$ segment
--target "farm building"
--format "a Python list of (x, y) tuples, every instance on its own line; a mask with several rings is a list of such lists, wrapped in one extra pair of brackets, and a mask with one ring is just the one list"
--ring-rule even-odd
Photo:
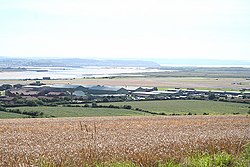
[(237, 96), (241, 95), (241, 92), (235, 91), (226, 91), (225, 94), (228, 95)]
[(122, 88), (128, 91), (128, 93), (131, 93), (137, 91), (137, 89), (140, 87), (130, 86), (123, 86)]
[(47, 88), (50, 89), (52, 91), (63, 91), (61, 92), (72, 91), (70, 92), (74, 91), (79, 90), (85, 91), (88, 89), (84, 87), (85, 86), (79, 85), (63, 84), (54, 84), (56, 85), (51, 85)]
[(87, 90), (85, 91), (88, 92), (90, 94), (128, 94), (128, 91), (125, 89), (121, 87), (117, 86), (110, 86), (98, 85), (92, 86), (93, 85), (89, 86), (86, 86)]
[(2, 96), (1, 98), (0, 96), (0, 101), (3, 102), (8, 103), (12, 103), (14, 98), (15, 97)]
[(243, 95), (248, 98), (250, 98), (250, 92), (244, 92)]
[(179, 95), (179, 93), (170, 91), (155, 91), (147, 92), (143, 92), (135, 91), (137, 92), (133, 92), (132, 95), (139, 97), (150, 98), (158, 98), (165, 99), (167, 97), (175, 96)]
[(11, 96), (9, 97), (22, 96), (43, 96), (46, 94), (42, 91), (36, 91), (32, 89), (12, 89), (14, 90), (10, 90), (6, 91), (6, 95)]
[(136, 87), (118, 86), (114, 86), (96, 85), (75, 85), (65, 84), (63, 85), (53, 85), (49, 86), (50, 90), (53, 91), (81, 91), (85, 92), (89, 94), (128, 94), (132, 92), (138, 91), (143, 92), (149, 92), (157, 90), (157, 88), (155, 87)]
[(157, 91), (158, 90), (157, 87), (140, 87), (136, 89), (136, 91), (141, 92), (148, 92)]
[(75, 91), (71, 94), (78, 97), (86, 97), (87, 96), (85, 92), (78, 90), (79, 91)]
[(26, 89), (31, 89), (37, 91), (47, 90), (48, 87), (45, 85), (39, 85), (41, 86), (35, 85), (26, 85), (21, 88)]
[(156, 93), (163, 96), (171, 96), (176, 95), (174, 96), (181, 95), (181, 92), (177, 91), (173, 92), (175, 91), (153, 91), (151, 92)]
[(121, 101), (122, 98), (123, 100), (127, 98), (127, 95), (125, 94), (92, 94), (90, 95), (91, 99), (95, 99), (97, 101)]
[(157, 95), (159, 95), (159, 93), (153, 92), (143, 92), (135, 91), (137, 92), (132, 92), (132, 96), (133, 94), (135, 97), (142, 98), (156, 98)]
[(49, 97), (56, 97), (68, 95), (68, 93), (66, 92), (50, 92), (46, 95)]

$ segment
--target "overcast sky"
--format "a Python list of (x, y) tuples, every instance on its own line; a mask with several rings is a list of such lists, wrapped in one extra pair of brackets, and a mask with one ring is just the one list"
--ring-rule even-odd
[(31, 57), (70, 57), (93, 58), (128, 58), (132, 59), (149, 58), (162, 58), (171, 59), (182, 58), (227, 59), (250, 60), (250, 0), (0, 0), (0, 56)]

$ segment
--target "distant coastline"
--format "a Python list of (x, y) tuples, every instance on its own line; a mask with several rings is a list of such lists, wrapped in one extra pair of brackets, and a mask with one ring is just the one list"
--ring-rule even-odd
[(205, 67), (244, 67), (249, 68), (250, 66), (250, 60), (224, 60), (206, 59), (147, 59), (145, 60), (152, 61), (158, 63), (162, 66), (176, 66), (180, 67), (181, 66), (186, 66)]
[(160, 64), (161, 66), (166, 67), (239, 67), (246, 68), (250, 68), (250, 65), (201, 65), (191, 64), (193, 65), (189, 64)]

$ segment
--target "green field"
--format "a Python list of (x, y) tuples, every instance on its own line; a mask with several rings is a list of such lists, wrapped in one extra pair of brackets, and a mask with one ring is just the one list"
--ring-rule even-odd
[(0, 111), (0, 119), (13, 118), (24, 118), (29, 116), (27, 116), (22, 114), (12, 113)]
[(14, 109), (19, 109), (22, 111), (35, 111), (42, 112), (45, 114), (42, 116), (47, 117), (85, 117), (104, 116), (129, 116), (140, 115), (144, 115), (144, 113), (136, 111), (123, 109), (119, 109), (99, 108), (94, 108), (74, 107), (47, 107), (41, 106), (43, 107), (21, 107), (11, 108)]
[(234, 114), (232, 113), (246, 114), (250, 109), (248, 104), (233, 103), (227, 102), (210, 101), (192, 100), (166, 100), (164, 101), (144, 101), (124, 102), (102, 103), (102, 105), (107, 105), (111, 104), (117, 106), (126, 105), (130, 105), (134, 108), (138, 108), (150, 111), (161, 113), (172, 114), (172, 113), (179, 114), (184, 114), (189, 112), (193, 114), (201, 114), (206, 113), (219, 115), (224, 114)]
[[(123, 102), (101, 103), (97, 103), (102, 105), (107, 106), (111, 104), (115, 106), (131, 105), (133, 110), (124, 109), (102, 108), (97, 108), (75, 107), (47, 107), (43, 106), (37, 107), (23, 107), (11, 108), (14, 109), (18, 109), (22, 111), (28, 111), (26, 112), (36, 111), (44, 113), (42, 117), (84, 117), (107, 116), (126, 116), (147, 115), (151, 115), (144, 112), (134, 110), (137, 108), (152, 112), (158, 113), (173, 114), (185, 114), (190, 113), (200, 115), (207, 113), (211, 115), (237, 114), (247, 114), (250, 109), (248, 104), (235, 103), (225, 102), (212, 101), (190, 100), (167, 100), (163, 101), (143, 101)], [(0, 118), (21, 118), (30, 117), (30, 116), (22, 114), (11, 113), (5, 112), (0, 111)]]

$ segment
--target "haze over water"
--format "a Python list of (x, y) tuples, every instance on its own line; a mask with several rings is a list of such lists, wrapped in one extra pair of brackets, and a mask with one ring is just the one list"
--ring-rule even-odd
[[(44, 77), (49, 77), (52, 79), (60, 79), (73, 78), (94, 77), (106, 77), (124, 75), (129, 76), (134, 74), (132, 73), (151, 72), (155, 72), (164, 71), (166, 70), (153, 69), (149, 69), (141, 67), (140, 68), (134, 67), (93, 67), (79, 68), (59, 67), (29, 67), (27, 71), (23, 71), (15, 72), (16, 71), (10, 72), (0, 72), (0, 79), (37, 79), (35, 78), (41, 79)], [(48, 70), (47, 72), (41, 71), (43, 72), (37, 72), (37, 70)], [(31, 70), (33, 71), (28, 71)]]

